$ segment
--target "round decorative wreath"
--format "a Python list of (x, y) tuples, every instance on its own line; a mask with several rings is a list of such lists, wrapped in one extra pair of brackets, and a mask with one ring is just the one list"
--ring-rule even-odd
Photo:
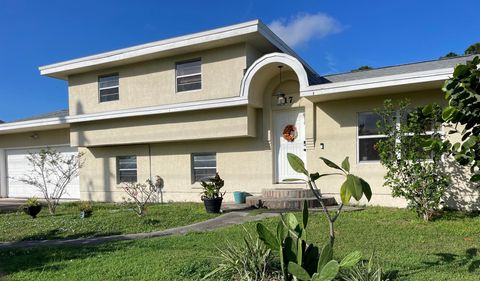
[(293, 125), (288, 125), (284, 128), (283, 133), (283, 137), (286, 141), (291, 142), (292, 142), (296, 139), (297, 135), (297, 128)]

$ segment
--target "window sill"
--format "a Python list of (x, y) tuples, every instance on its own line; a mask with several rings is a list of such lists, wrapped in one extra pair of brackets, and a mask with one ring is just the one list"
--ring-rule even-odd
[(198, 89), (185, 91), (179, 91), (181, 92), (177, 91), (175, 93), (177, 94), (190, 93), (198, 92), (202, 91), (202, 88)]
[(381, 164), (379, 160), (364, 160), (362, 161), (357, 161), (357, 164)]

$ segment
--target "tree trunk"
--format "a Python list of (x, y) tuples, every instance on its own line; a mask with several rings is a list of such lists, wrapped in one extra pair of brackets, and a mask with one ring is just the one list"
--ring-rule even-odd
[(329, 226), (330, 230), (329, 234), (330, 238), (330, 243), (332, 247), (333, 248), (335, 240), (334, 224), (335, 223), (329, 220)]

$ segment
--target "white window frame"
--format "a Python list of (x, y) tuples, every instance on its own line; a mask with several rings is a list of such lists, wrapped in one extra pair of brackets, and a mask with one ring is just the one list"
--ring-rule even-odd
[[(380, 161), (378, 160), (361, 160), (360, 157), (360, 139), (379, 138), (386, 138), (387, 136), (382, 134), (361, 136), (360, 137), (358, 128), (359, 126), (359, 118), (360, 114), (365, 113), (374, 113), (374, 111), (365, 111), (363, 112), (357, 112), (357, 116), (356, 135), (357, 139), (356, 144), (356, 155), (357, 163), (361, 164), (376, 163), (380, 163)], [(426, 131), (424, 135), (426, 136), (430, 136), (434, 134), (439, 133), (443, 140), (444, 136), (443, 125), (439, 131)], [(396, 128), (398, 130), (400, 130), (401, 121), (400, 119), (400, 115), (399, 111), (396, 111), (396, 118), (395, 116)], [(400, 139), (396, 139), (396, 143), (400, 143)], [(406, 136), (411, 135), (413, 135), (413, 133), (407, 133)], [(400, 155), (397, 156), (400, 157)]]
[[(122, 155), (116, 157), (116, 163), (117, 179), (117, 183), (125, 183), (125, 181), (122, 181), (121, 178), (121, 171), (135, 171), (135, 173), (136, 181), (134, 182), (138, 181), (138, 163), (137, 156), (135, 155)], [(120, 158), (122, 158), (123, 157), (135, 157), (135, 162), (136, 168), (132, 169), (134, 168), (121, 169), (120, 166)]]
[[(192, 183), (194, 183), (201, 182), (195, 178), (195, 170), (200, 170), (211, 169), (215, 168), (215, 172), (218, 172), (217, 166), (218, 168), (217, 159), (217, 153), (215, 152), (203, 152), (199, 153), (192, 153), (191, 156), (191, 179)], [(195, 167), (195, 163), (194, 158), (196, 156), (209, 156), (212, 155), (215, 157), (215, 167)]]
[[(178, 93), (184, 93), (198, 91), (202, 90), (203, 84), (202, 65), (202, 59), (200, 58), (196, 58), (194, 59), (187, 60), (176, 62), (175, 65), (175, 92)], [(179, 78), (183, 78), (195, 76), (197, 76), (200, 75), (200, 88), (198, 89), (179, 91), (178, 90), (178, 80)], [(196, 62), (197, 60), (200, 64), (200, 72), (186, 75), (177, 75), (177, 66), (181, 64), (193, 62)]]
[[(99, 75), (97, 79), (98, 87), (98, 102), (101, 103), (116, 101), (118, 101), (120, 98), (120, 78), (119, 73), (109, 73), (111, 74)], [(114, 100), (102, 101), (101, 98), (101, 90), (115, 89), (113, 88), (117, 88), (117, 94), (118, 98)], [(100, 78), (109, 77), (111, 76), (117, 76), (118, 83), (116, 86), (104, 87), (100, 87)]]
[(360, 140), (362, 139), (381, 138), (385, 138), (388, 136), (380, 134), (372, 135), (368, 135), (360, 136), (359, 133), (359, 120), (360, 114), (372, 113), (376, 113), (373, 111), (365, 111), (363, 112), (357, 112), (356, 133), (356, 157), (357, 163), (365, 164), (370, 163), (378, 163), (381, 161), (377, 160), (361, 160), (360, 157)]

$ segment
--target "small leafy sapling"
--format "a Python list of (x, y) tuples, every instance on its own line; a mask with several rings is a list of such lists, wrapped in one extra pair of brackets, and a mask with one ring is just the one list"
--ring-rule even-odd
[[(334, 223), (338, 218), (344, 205), (349, 203), (352, 197), (358, 202), (364, 195), (369, 202), (370, 201), (372, 194), (370, 186), (365, 180), (355, 175), (350, 173), (350, 169), (349, 158), (347, 157), (343, 160), (340, 166), (325, 158), (321, 157), (319, 158), (329, 167), (337, 170), (340, 172), (320, 174), (319, 172), (311, 173), (306, 169), (303, 161), (296, 155), (288, 153), (287, 156), (290, 166), (298, 173), (304, 174), (307, 178), (307, 180), (301, 179), (290, 179), (286, 181), (299, 181), (297, 180), (305, 181), (321, 205), (323, 212), (327, 218), (329, 223), (329, 230), (330, 243), (333, 247), (335, 239)], [(322, 199), (322, 194), (316, 183), (317, 180), (323, 177), (329, 176), (333, 176), (337, 175), (345, 177), (345, 180), (341, 186), (340, 191), (341, 203), (336, 211), (330, 212), (327, 208)]]
[(61, 198), (65, 195), (67, 187), (79, 174), (79, 170), (83, 166), (82, 153), (80, 153), (73, 155), (67, 155), (59, 152), (54, 149), (49, 148), (43, 149), (38, 153), (29, 153), (27, 159), (31, 168), (30, 172), (17, 180), (26, 184), (36, 187), (42, 194), (47, 204), (50, 214), (54, 214)]
[(362, 256), (360, 252), (356, 251), (349, 254), (340, 262), (333, 259), (333, 249), (332, 245), (329, 241), (321, 248), (313, 244), (307, 243), (307, 229), (309, 217), (307, 202), (304, 202), (302, 217), (300, 223), (293, 213), (288, 213), (281, 216), (275, 232), (270, 231), (263, 223), (257, 223), (257, 232), (259, 239), (263, 241), (268, 248), (277, 253), (280, 258), (280, 262), (283, 279), (284, 281), (297, 280), (327, 281), (332, 280), (338, 275), (340, 269), (345, 269), (350, 268), (359, 262)]

